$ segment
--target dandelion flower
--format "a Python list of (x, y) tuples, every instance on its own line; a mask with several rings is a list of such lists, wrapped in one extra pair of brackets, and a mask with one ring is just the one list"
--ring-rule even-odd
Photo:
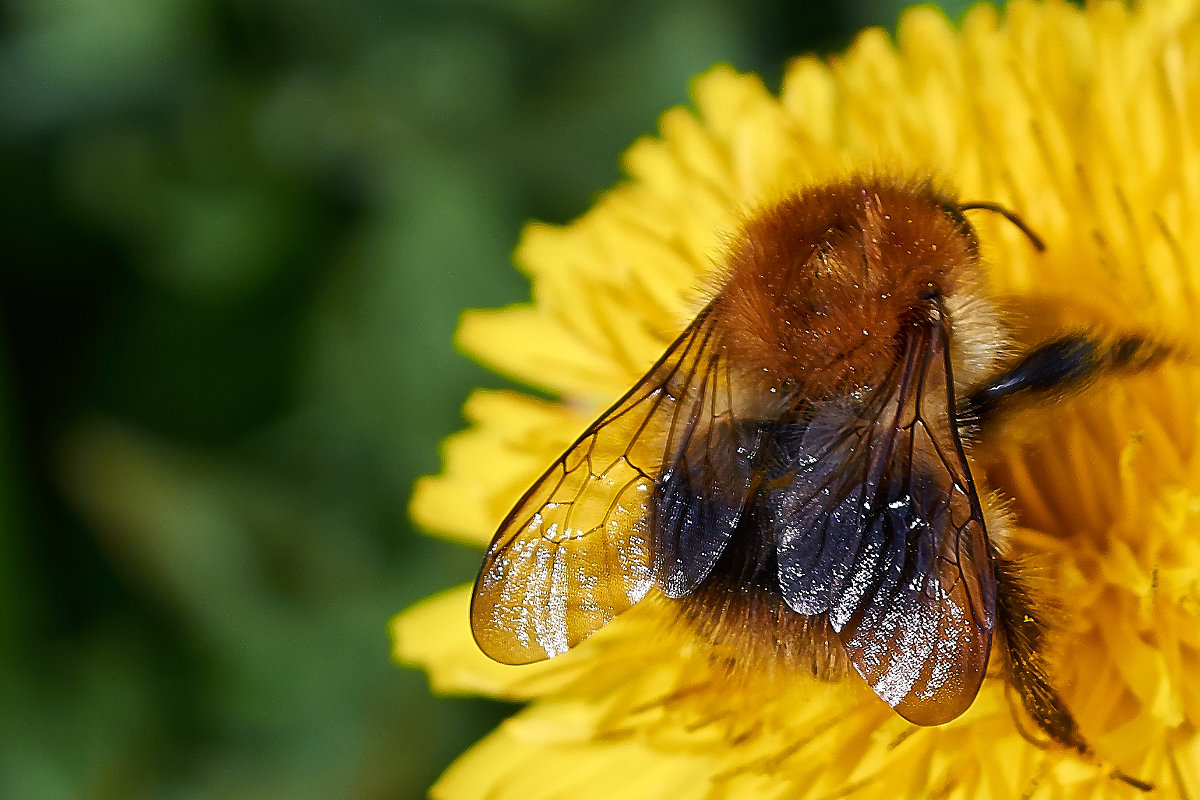
[[(598, 413), (640, 378), (697, 311), (701, 288), (746, 212), (786, 192), (866, 170), (944, 177), (965, 198), (998, 201), (1020, 212), (1048, 245), (1041, 256), (1003, 219), (976, 217), (991, 291), (1034, 321), (1052, 310), (1055, 322), (1158, 333), (1167, 342), (1191, 343), (1200, 335), (1200, 16), (1194, 2), (1148, 1), (1139, 5), (1014, 2), (1003, 13), (977, 5), (957, 30), (937, 11), (920, 7), (903, 15), (894, 43), (879, 30), (867, 30), (842, 57), (793, 61), (776, 98), (754, 77), (718, 67), (694, 82), (695, 109), (667, 111), (658, 137), (636, 142), (624, 159), (629, 178), (568, 227), (529, 226), (516, 258), (534, 284), (532, 304), (465, 315), (458, 335), (462, 348), (499, 371), (563, 399), (555, 403), (508, 391), (477, 392), (465, 407), (471, 427), (445, 444), (445, 473), (419, 482), (411, 507), (417, 522), (436, 534), (484, 546), (514, 501)], [(730, 681), (700, 645), (666, 620), (663, 604), (644, 601), (563, 657), (521, 668), (492, 663), (476, 649), (468, 625), (469, 586), (428, 599), (395, 619), (396, 658), (426, 668), (435, 690), (528, 701), (527, 706), (459, 759), (432, 790), (437, 799), (843, 797), (1084, 798), (1136, 795), (1104, 770), (1061, 749), (1037, 747), (1021, 734), (1001, 678), (989, 676), (971, 708), (948, 725), (915, 728), (876, 700), (861, 681)], [(1148, 373), (1105, 381), (1101, 387), (1023, 414), (996, 446), (974, 453), (974, 470), (1012, 502), (1014, 552), (1038, 566), (1064, 612), (1051, 657), (1056, 681), (1094, 749), (1125, 772), (1154, 783), (1160, 797), (1200, 797), (1200, 377), (1183, 358)]]

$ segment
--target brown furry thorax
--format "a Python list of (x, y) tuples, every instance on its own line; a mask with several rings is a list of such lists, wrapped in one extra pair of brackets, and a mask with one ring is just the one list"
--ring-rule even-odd
[(899, 356), (904, 326), (929, 320), (961, 284), (973, 285), (979, 271), (977, 239), (954, 199), (925, 182), (910, 182), (878, 177), (860, 177), (801, 191), (750, 216), (730, 248), (723, 284), (713, 303), (723, 344), (734, 362), (785, 395), (802, 394), (811, 398), (849, 393), (877, 385)]

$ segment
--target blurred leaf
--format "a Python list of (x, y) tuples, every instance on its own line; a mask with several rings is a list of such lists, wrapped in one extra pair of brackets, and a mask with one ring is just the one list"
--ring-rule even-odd
[(199, 19), (194, 4), (185, 0), (151, 4), (136, 0), (61, 0), (51, 3), (25, 0), (11, 3), (10, 23), (15, 31), (0, 47), (0, 73), (6, 76), (0, 84), (0, 124), (20, 131), (38, 131), (59, 125), (68, 124), (95, 113), (131, 107), (167, 86), (193, 53)]

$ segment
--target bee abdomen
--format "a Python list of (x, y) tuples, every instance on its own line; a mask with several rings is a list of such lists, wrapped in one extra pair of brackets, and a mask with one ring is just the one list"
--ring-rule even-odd
[[(763, 505), (765, 494), (756, 492), (750, 499), (741, 520), (711, 570), (690, 595), (673, 600), (682, 621), (717, 650), (728, 655), (730, 670), (802, 673), (827, 681), (839, 680), (847, 674), (848, 663), (842, 646), (824, 614), (809, 616), (798, 614), (786, 604), (779, 582), (775, 541), (768, 541), (762, 521), (769, 512)], [(703, 497), (693, 497), (689, 502), (704, 503)], [(692, 554), (678, 553), (680, 559), (689, 559)], [(706, 512), (697, 511), (696, 516), (705, 516)]]

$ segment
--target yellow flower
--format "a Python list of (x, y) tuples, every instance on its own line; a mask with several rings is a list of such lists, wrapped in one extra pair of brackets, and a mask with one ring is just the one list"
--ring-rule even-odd
[[(1155, 332), (1168, 342), (1191, 343), (1200, 333), (1200, 22), (1194, 2), (1159, 0), (1138, 5), (1015, 2), (1002, 17), (992, 6), (976, 6), (957, 31), (938, 11), (916, 8), (902, 17), (895, 44), (878, 29), (864, 32), (846, 54), (827, 62), (805, 57), (790, 64), (778, 99), (755, 78), (720, 67), (695, 81), (695, 109), (665, 113), (659, 138), (637, 141), (625, 158), (630, 178), (569, 227), (529, 226), (517, 257), (535, 286), (533, 304), (465, 315), (459, 334), (462, 348), (499, 371), (564, 398), (558, 404), (511, 392), (478, 392), (466, 405), (472, 428), (446, 442), (446, 472), (418, 483), (411, 511), (432, 532), (483, 546), (523, 490), (601, 410), (637, 380), (686, 323), (715, 260), (747, 211), (787, 191), (866, 169), (942, 176), (966, 199), (997, 201), (1017, 210), (1047, 242), (1043, 255), (1003, 219), (975, 215), (992, 289), (1019, 313), (1121, 331)], [(1066, 751), (1034, 747), (1018, 730), (1000, 677), (989, 678), (969, 711), (943, 727), (915, 728), (875, 700), (861, 682), (740, 681), (735, 687), (678, 628), (663, 625), (664, 607), (644, 601), (564, 657), (525, 667), (501, 667), (478, 652), (468, 628), (469, 586), (438, 595), (399, 616), (393, 625), (398, 660), (425, 667), (436, 690), (531, 701), (528, 706), (463, 756), (432, 790), (436, 798), (577, 798), (1082, 797), (1136, 796), (1136, 791)], [(1200, 374), (1179, 358), (1160, 368), (1022, 415), (999, 447), (975, 453), (975, 470), (1012, 500), (1015, 551), (1039, 566), (1064, 611), (1053, 657), (1055, 679), (1096, 751), (1123, 771), (1157, 784), (1156, 797), (1200, 797)]]

